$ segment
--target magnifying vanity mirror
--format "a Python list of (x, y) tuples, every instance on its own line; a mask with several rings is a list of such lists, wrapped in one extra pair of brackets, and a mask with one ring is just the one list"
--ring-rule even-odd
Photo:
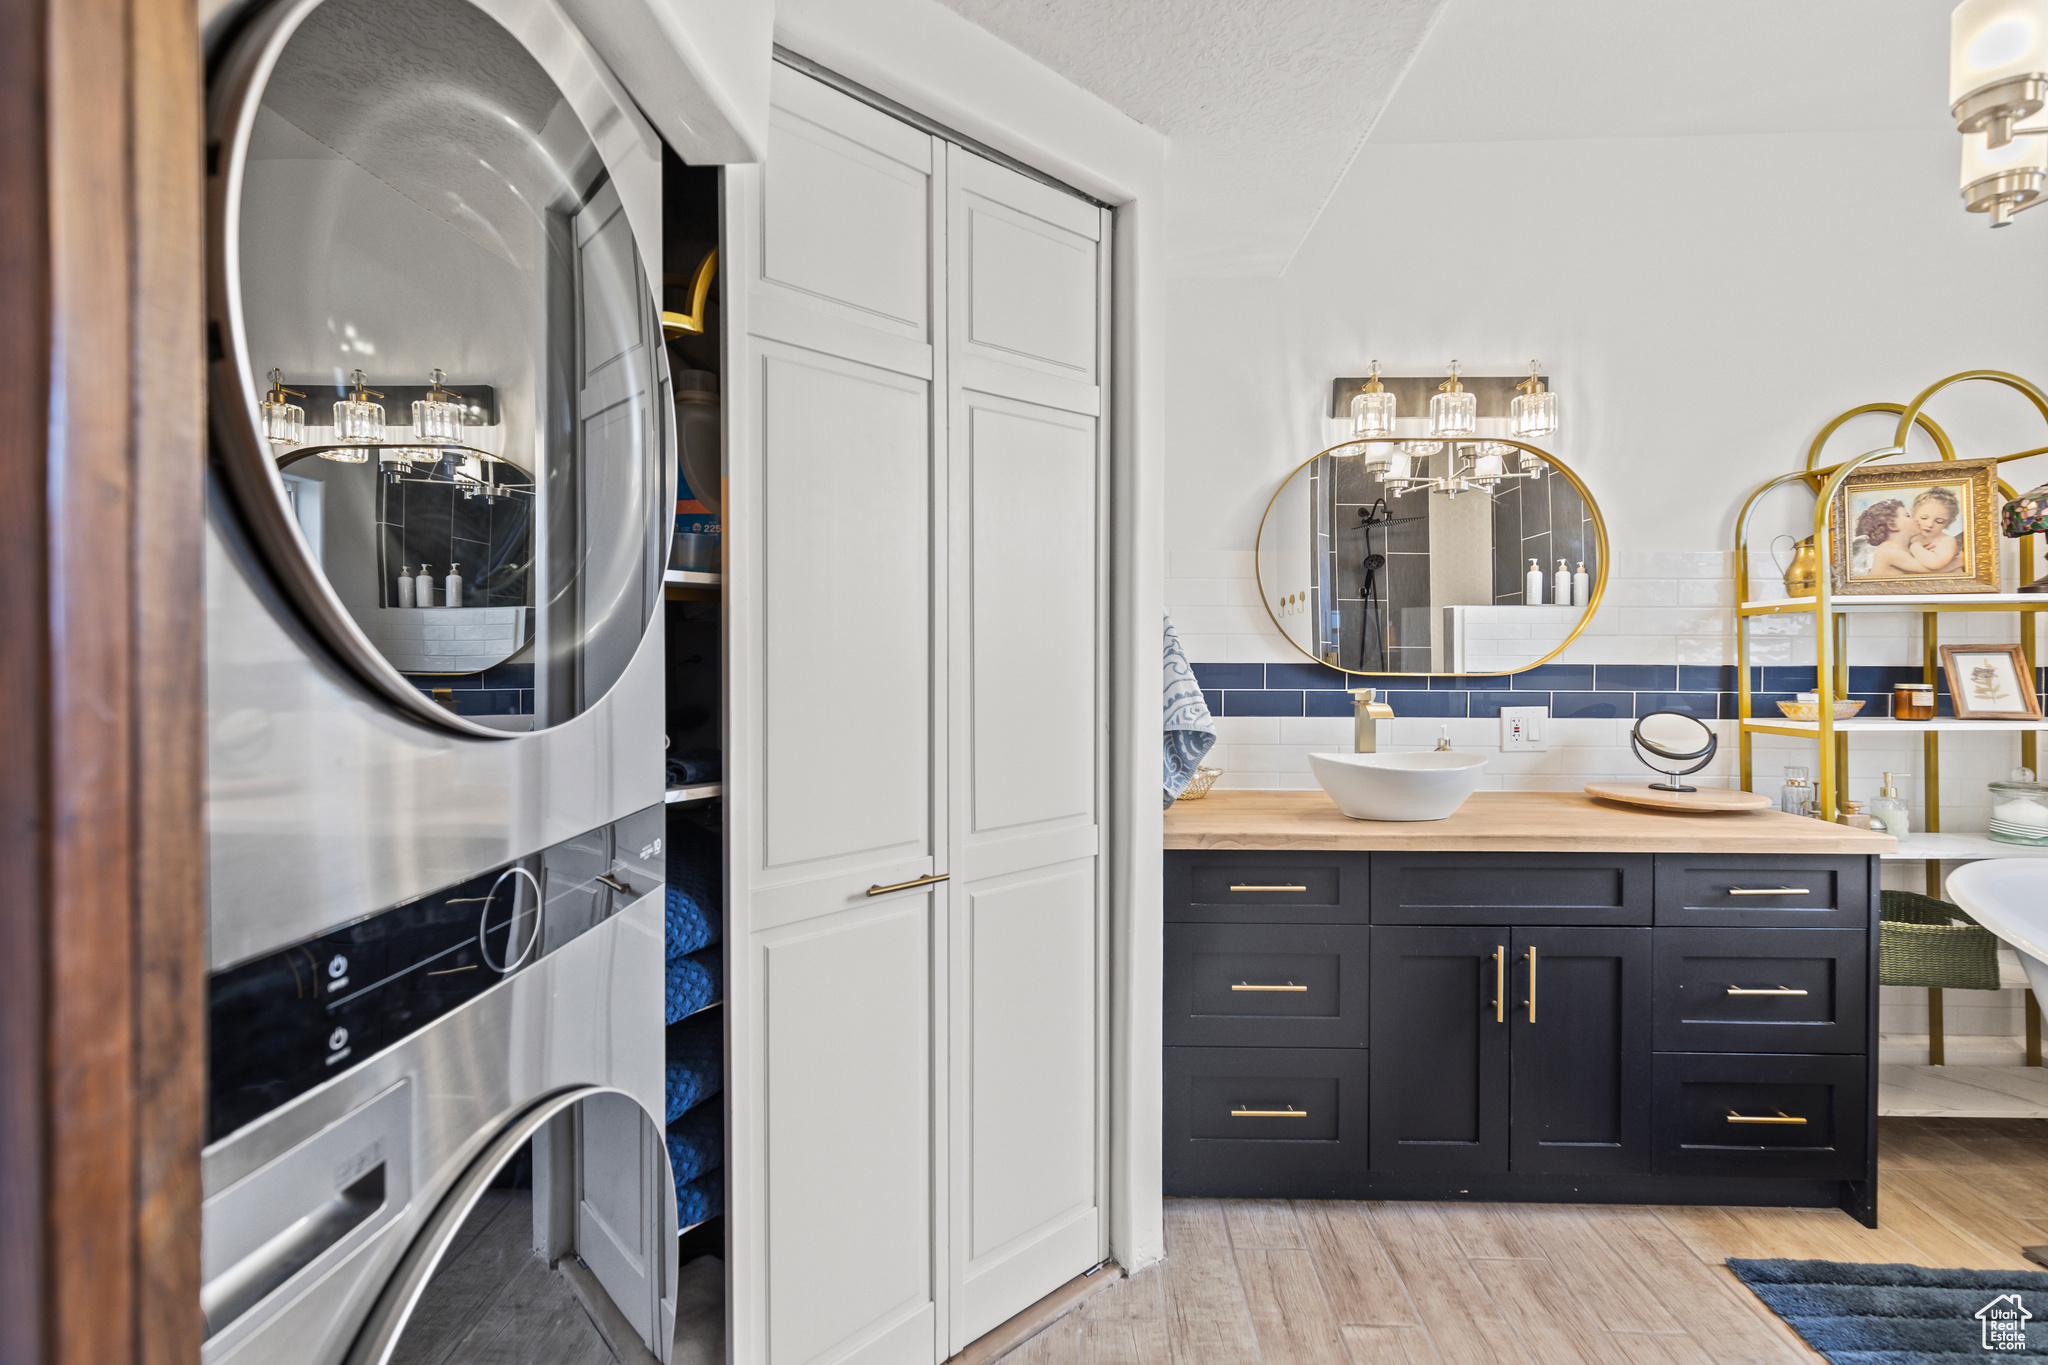
[[(359, 677), (415, 719), (482, 738), (551, 727), (596, 706), (631, 661), (658, 610), (671, 519), (673, 426), (656, 303), (638, 242), (658, 241), (658, 154), (593, 82), (544, 66), (558, 42), (519, 40), (498, 21), (539, 23), (518, 6), (486, 8), (462, 0), (290, 0), (258, 18), (271, 27), (217, 83), (212, 118), (211, 406), (216, 458), (244, 527), (300, 616)], [(458, 716), (450, 708), (456, 688), (496, 710)]]
[(1546, 452), (1522, 441), (1479, 435), (1470, 440), (1368, 439), (1324, 450), (1295, 469), (1272, 496), (1259, 531), (1255, 568), (1263, 601), (1281, 633), (1307, 657), (1347, 672), (1374, 674), (1502, 674), (1522, 671), (1552, 658), (1585, 628), (1604, 588), (1609, 558), (1603, 521), (1590, 492), (1575, 474)]

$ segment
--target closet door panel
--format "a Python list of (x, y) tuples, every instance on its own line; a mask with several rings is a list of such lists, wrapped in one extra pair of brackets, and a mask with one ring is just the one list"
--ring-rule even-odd
[(773, 73), (769, 153), (764, 164), (765, 200), (759, 255), (759, 284), (902, 337), (928, 340), (931, 254), (930, 203), (934, 140), (924, 133), (778, 64)]
[(968, 1131), (965, 1147), (965, 1243), (953, 1249), (962, 1266), (962, 1300), (955, 1305), (955, 1339), (972, 1340), (1015, 1313), (1020, 1294), (1025, 1304), (1093, 1262), (1100, 1234), (1094, 1154), (1096, 1120), (1095, 859), (984, 883), (957, 898), (957, 952), (966, 958), (967, 997), (955, 1005), (951, 1047), (966, 1058)]
[(930, 871), (933, 565), (929, 539), (932, 469), (929, 386), (904, 375), (792, 348), (764, 345), (760, 354), (761, 446), (759, 474), (764, 500), (774, 511), (760, 527), (763, 629), (762, 870), (773, 880), (841, 869), (873, 869), (879, 882), (901, 880)]
[(798, 927), (757, 936), (760, 1028), (765, 1044), (761, 1123), (766, 1159), (765, 1258), (769, 1365), (851, 1361), (864, 1365), (929, 1365), (935, 1354), (937, 1257), (932, 1200), (934, 932), (941, 896), (930, 889), (905, 893)]

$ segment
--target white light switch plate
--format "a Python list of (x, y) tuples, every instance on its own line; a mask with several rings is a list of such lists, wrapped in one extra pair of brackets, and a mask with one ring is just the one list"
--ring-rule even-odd
[(1501, 733), (1501, 750), (1506, 751), (1546, 751), (1549, 747), (1547, 735), (1548, 707), (1504, 707), (1500, 709)]

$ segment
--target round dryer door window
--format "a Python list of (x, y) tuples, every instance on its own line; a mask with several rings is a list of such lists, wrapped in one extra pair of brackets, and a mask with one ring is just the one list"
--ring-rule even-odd
[(255, 15), (213, 82), (211, 129), (210, 395), (215, 457), (243, 528), (298, 616), (357, 676), (416, 719), (485, 739), (560, 725), (599, 704), (640, 648), (658, 609), (670, 526), (673, 413), (657, 308), (639, 243), (659, 241), (659, 143), (554, 8), (490, 0), (287, 0)]

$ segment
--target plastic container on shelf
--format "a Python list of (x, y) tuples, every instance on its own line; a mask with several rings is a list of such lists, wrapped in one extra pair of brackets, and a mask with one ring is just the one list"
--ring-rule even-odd
[(2035, 781), (2035, 775), (2029, 768), (2016, 768), (2008, 781), (1988, 783), (1992, 804), (1987, 837), (1994, 841), (2031, 846), (2048, 846), (2048, 785)]

